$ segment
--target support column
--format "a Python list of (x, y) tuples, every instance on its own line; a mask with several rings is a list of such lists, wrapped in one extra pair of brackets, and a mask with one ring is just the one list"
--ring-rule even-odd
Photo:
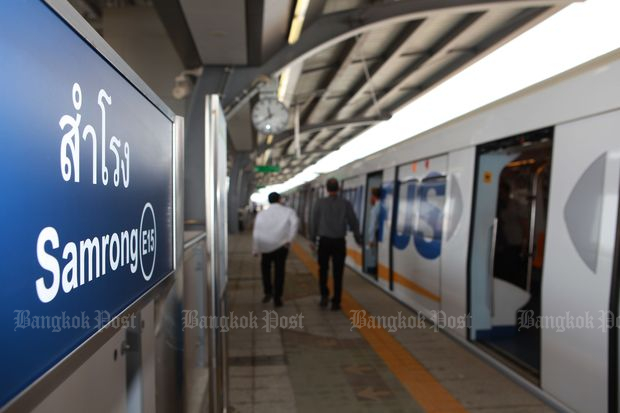
[(205, 95), (217, 93), (224, 78), (224, 73), (220, 70), (205, 68), (202, 75), (198, 79), (191, 95), (187, 100), (185, 134), (185, 218), (187, 224), (200, 224), (204, 229), (205, 204)]
[(247, 204), (246, 191), (245, 189), (247, 176), (246, 175), (246, 170), (251, 162), (249, 152), (239, 152), (235, 154), (230, 174), (229, 190), (228, 197), (228, 204), (229, 234), (238, 233), (240, 229), (239, 226), (239, 221), (238, 210)]
[[(205, 161), (204, 177), (206, 241), (207, 271), (206, 275), (208, 316), (213, 316), (217, 319), (226, 313), (227, 266), (228, 252), (227, 211), (227, 198), (226, 177), (227, 159), (226, 155), (227, 147), (226, 121), (217, 95), (206, 95), (205, 100), (205, 123), (204, 127), (205, 149), (204, 153)], [(226, 339), (220, 327), (208, 329), (207, 339), (208, 343), (209, 392), (208, 409), (209, 413), (217, 413), (225, 411), (227, 404), (227, 360)]]

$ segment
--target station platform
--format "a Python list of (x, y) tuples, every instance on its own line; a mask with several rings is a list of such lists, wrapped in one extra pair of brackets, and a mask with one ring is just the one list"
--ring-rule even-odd
[[(358, 310), (374, 316), (415, 316), (415, 312), (383, 292), (349, 268), (345, 268), (342, 310), (336, 311), (319, 307), (317, 266), (304, 239), (298, 238), (288, 256), (282, 308), (275, 308), (272, 302), (262, 303), (263, 293), (260, 272), (260, 258), (252, 256), (250, 232), (229, 237), (229, 274), (228, 299), (229, 311), (238, 316), (253, 314), (258, 318), (255, 328), (235, 328), (228, 332), (228, 351), (230, 411), (242, 413), (313, 412), (430, 412), (434, 413), (465, 412), (538, 413), (554, 411), (541, 401), (445, 334), (424, 325), (390, 332), (383, 328), (355, 328), (351, 318)], [(265, 316), (291, 323), (285, 328), (278, 327), (269, 331)], [(294, 320), (299, 320), (301, 314), (304, 318), (293, 329)]]

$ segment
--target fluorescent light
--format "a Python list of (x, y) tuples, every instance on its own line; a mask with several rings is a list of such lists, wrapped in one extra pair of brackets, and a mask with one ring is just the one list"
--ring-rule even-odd
[[(299, 40), (305, 19), (306, 12), (309, 4), (309, 0), (297, 0), (293, 17), (289, 31), (288, 42), (290, 44), (294, 44)], [(290, 78), (291, 70), (290, 66), (284, 69), (281, 74), (279, 80), (279, 84), (277, 94), (279, 100), (284, 101)]]
[(277, 93), (278, 100), (283, 101), (285, 97), (290, 77), (290, 73), (291, 71), (290, 66), (284, 69), (281, 74), (279, 78), (279, 83)]
[[(296, 177), (309, 173), (329, 173), (345, 165), (421, 133), (504, 97), (577, 66), (620, 47), (620, 25), (616, 22), (620, 14), (620, 0), (589, 0), (572, 4), (436, 87), (394, 114), (391, 119), (373, 126), (344, 145), (338, 151), (332, 152), (285, 183), (290, 189), (307, 181), (299, 181)], [(454, 99), (465, 95), (467, 99)]]
[(301, 34), (302, 28), (304, 23), (305, 17), (306, 12), (309, 4), (309, 0), (297, 0), (293, 18), (290, 29), (288, 39), (288, 44), (293, 44), (297, 42)]

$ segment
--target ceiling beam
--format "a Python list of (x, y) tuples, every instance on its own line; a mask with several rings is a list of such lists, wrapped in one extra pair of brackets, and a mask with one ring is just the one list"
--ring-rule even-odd
[[(390, 85), (382, 89), (376, 96), (376, 104), (379, 110), (384, 107), (386, 99), (398, 90), (397, 88), (405, 82), (412, 76), (416, 74), (416, 71), (426, 64), (438, 59), (448, 54), (460, 35), (473, 26), (485, 12), (476, 12), (467, 14), (461, 19), (445, 34), (439, 39), (427, 50), (416, 55), (417, 57), (411, 64), (407, 65)], [(396, 52), (392, 55), (395, 59), (399, 58), (408, 37), (407, 34), (412, 35), (422, 22), (410, 22), (408, 27), (403, 30), (403, 36), (399, 36), (390, 48)], [(358, 88), (345, 104), (337, 106), (330, 118), (334, 118), (345, 108), (348, 103), (361, 96), (366, 86), (366, 82), (360, 82)], [(332, 142), (337, 141), (339, 137), (349, 132), (344, 129), (333, 134), (322, 142), (323, 146), (329, 146)], [(360, 113), (369, 113), (377, 110), (374, 99), (371, 99), (363, 108)], [(374, 74), (376, 74), (380, 67), (376, 67)]]
[(195, 43), (179, 1), (161, 0), (153, 0), (153, 4), (183, 64), (186, 69), (192, 69), (202, 65)]
[[(390, 44), (383, 55), (383, 59), (373, 64), (369, 70), (369, 78), (364, 77), (352, 88), (352, 92), (348, 93), (345, 97), (325, 119), (333, 119), (337, 117), (338, 113), (344, 109), (349, 103), (361, 97), (365, 93), (369, 93), (366, 89), (373, 80), (375, 76), (398, 59), (404, 50), (408, 41), (411, 37), (423, 23), (425, 21), (421, 19), (410, 22), (405, 26), (394, 40)], [(329, 137), (318, 143), (325, 145), (342, 131), (337, 131)], [(370, 93), (377, 93), (382, 91), (371, 90)], [(379, 105), (379, 111), (376, 115), (380, 114), (381, 110)], [(306, 149), (310, 142), (303, 148)], [(371, 98), (371, 103), (375, 100)]]
[(309, 105), (302, 117), (301, 122), (303, 124), (307, 123), (311, 118), (315, 111), (317, 106), (327, 99), (327, 92), (333, 88), (336, 79), (347, 69), (354, 59), (359, 53), (359, 49), (362, 48), (369, 34), (365, 34), (360, 37), (346, 40), (344, 49), (337, 60), (342, 63), (331, 72), (322, 80), (320, 89), (324, 89), (324, 93), (316, 97)]
[[(333, 63), (331, 64), (325, 64), (321, 66), (312, 67), (304, 68), (302, 71), (302, 75), (308, 74), (316, 72), (331, 70), (335, 70), (341, 66), (340, 64)], [(370, 56), (364, 59), (367, 62), (373, 62), (382, 58), (382, 56)], [(353, 59), (350, 64), (355, 64), (362, 63), (361, 59)]]
[[(438, 13), (458, 13), (474, 15), (490, 9), (508, 10), (522, 8), (526, 4), (532, 7), (547, 7), (560, 8), (569, 4), (574, 0), (404, 0), (397, 2), (374, 4), (367, 7), (321, 16), (304, 30), (299, 42), (284, 47), (259, 67), (237, 67), (233, 76), (226, 84), (226, 95), (221, 98), (225, 108), (230, 109), (235, 106), (242, 96), (250, 91), (253, 83), (261, 76), (277, 74), (290, 63), (301, 61), (344, 40), (354, 38), (362, 33), (379, 27), (423, 19)], [(346, 128), (330, 137), (335, 139), (348, 138), (351, 131)], [(209, 82), (199, 82), (194, 93), (200, 96), (213, 91), (199, 88)], [(381, 91), (381, 96), (391, 109), (393, 100), (389, 100), (382, 95), (388, 94)], [(401, 94), (403, 89), (411, 87), (405, 83), (398, 87)], [(414, 94), (420, 93), (421, 87), (415, 84)], [(482, 56), (476, 55), (463, 64), (471, 62)], [(199, 106), (189, 111), (200, 111), (204, 109)], [(222, 69), (214, 67), (208, 67), (214, 71)], [(314, 154), (306, 159), (312, 159), (318, 155)], [(207, 77), (207, 69), (202, 77)], [(423, 59), (423, 55), (415, 60)]]
[[(491, 48), (498, 43), (507, 41), (507, 37), (512, 33), (514, 38), (527, 27), (530, 27), (534, 21), (539, 21), (543, 15), (547, 15), (548, 8), (531, 8), (523, 11), (514, 17), (510, 23), (506, 24), (485, 38), (473, 48), (468, 50), (454, 50), (453, 53), (459, 53), (460, 55), (456, 60), (447, 65), (422, 83), (413, 87), (407, 87), (415, 73), (404, 71), (400, 77), (387, 89), (391, 90), (379, 99), (380, 103), (385, 105), (387, 101), (394, 100), (394, 96), (403, 95), (388, 107), (392, 110), (395, 110), (411, 100), (416, 96), (432, 87), (452, 74), (454, 74), (456, 70), (464, 68), (467, 64), (484, 55), (484, 52)], [(443, 58), (446, 54), (451, 52), (450, 48), (443, 48), (442, 53), (436, 53), (432, 60)], [(372, 106), (368, 103), (364, 108), (356, 113), (357, 116), (371, 111)]]
[[(363, 76), (353, 88), (351, 94), (347, 96), (345, 101), (338, 105), (326, 118), (330, 119), (335, 117), (350, 103), (361, 97), (372, 83), (377, 74), (384, 70), (398, 60), (405, 48), (408, 41), (422, 24), (425, 20), (416, 20), (409, 23), (402, 29), (398, 35), (389, 45), (383, 54), (383, 58), (371, 65), (368, 71), (370, 77)], [(379, 106), (377, 115), (382, 112)]]
[[(451, 75), (457, 70), (464, 67), (500, 41), (505, 42), (509, 36), (515, 37), (549, 15), (555, 13), (558, 9), (544, 8), (530, 8), (519, 13), (508, 25), (504, 25), (492, 34), (481, 41), (474, 49), (453, 51), (461, 54), (458, 58), (426, 80), (423, 84), (413, 87), (405, 87), (410, 77), (415, 75), (415, 63), (401, 73), (404, 73), (395, 84), (383, 89), (378, 95), (378, 102), (392, 113), (417, 96)], [(451, 52), (450, 40), (447, 45), (443, 47), (441, 51), (433, 54), (431, 50), (423, 54), (421, 58), (426, 60), (426, 63), (433, 60), (442, 58), (447, 53)], [(328, 147), (335, 142), (341, 143), (340, 139), (350, 131), (346, 128), (335, 132), (328, 138), (323, 141), (323, 145)], [(373, 112), (373, 102), (371, 101), (360, 110), (352, 116), (362, 116)], [(404, 95), (388, 106), (384, 103), (399, 93)], [(443, 40), (448, 40), (450, 36)], [(461, 21), (467, 26), (466, 22)]]
[[(315, 149), (317, 150), (313, 150), (304, 152), (304, 156), (315, 155), (323, 155), (327, 154), (336, 150), (337, 149)], [(280, 157), (280, 160), (285, 160), (287, 161), (291, 159), (295, 159), (297, 155), (293, 154), (289, 154)]]
[[(357, 54), (357, 50), (362, 47), (367, 37), (367, 34), (362, 35), (364, 36), (346, 40), (344, 47), (338, 59), (336, 59), (342, 63), (339, 66), (334, 68), (323, 80), (320, 87), (318, 89), (324, 91), (319, 95), (314, 95), (308, 103), (301, 117), (300, 122), (301, 125), (307, 124), (319, 104), (325, 101), (328, 92), (334, 84), (335, 79), (337, 79), (342, 72), (348, 68), (354, 58)], [(292, 143), (290, 143), (283, 149), (283, 153), (287, 153)], [(304, 150), (305, 146), (301, 149)]]
[(90, 22), (95, 21), (101, 23), (102, 13), (100, 5), (92, 2), (91, 0), (70, 0), (71, 5), (85, 18)]
[(246, 32), (247, 52), (248, 65), (259, 65), (262, 61), (263, 25), (264, 1), (246, 1), (246, 22), (247, 28)]
[[(234, 104), (236, 98), (240, 97), (251, 85), (253, 81), (262, 75), (274, 75), (278, 73), (290, 64), (304, 60), (315, 54), (344, 40), (354, 37), (359, 34), (379, 27), (423, 18), (436, 13), (449, 11), (462, 13), (480, 11), (492, 7), (501, 7), (510, 8), (521, 6), (525, 2), (534, 6), (565, 5), (569, 4), (574, 0), (413, 0), (402, 0), (397, 2), (379, 3), (361, 8), (323, 15), (305, 29), (299, 41), (292, 45), (286, 45), (262, 65), (258, 67), (241, 67), (236, 70), (234, 78), (231, 82), (229, 93), (222, 103), (225, 108)], [(205, 91), (199, 90), (200, 95), (204, 95)]]
[(361, 125), (361, 128), (357, 128), (357, 130), (353, 130), (352, 128), (344, 128), (338, 131), (336, 131), (328, 137), (324, 139), (320, 144), (322, 148), (334, 146), (339, 143), (343, 136), (346, 137), (348, 134), (350, 139), (353, 134), (358, 134), (367, 128), (365, 125)]
[[(306, 125), (300, 128), (300, 133), (304, 134), (316, 132), (321, 130), (340, 129), (350, 126), (368, 126), (390, 119), (391, 115), (381, 115), (383, 116), (378, 116), (363, 118), (358, 118), (343, 120), (337, 120), (315, 124)], [(259, 146), (256, 153), (259, 155), (265, 151), (277, 145), (288, 141), (294, 139), (294, 130), (290, 129), (279, 134), (275, 135), (270, 145), (264, 144)]]
[(310, 0), (306, 14), (305, 21), (305, 25), (310, 25), (319, 18), (323, 13), (325, 6), (326, 0)]

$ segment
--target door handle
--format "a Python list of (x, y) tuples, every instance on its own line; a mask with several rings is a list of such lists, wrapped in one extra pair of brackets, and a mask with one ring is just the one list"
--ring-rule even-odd
[(493, 292), (494, 283), (493, 281), (494, 277), (495, 257), (496, 247), (497, 233), (498, 221), (497, 217), (495, 217), (491, 226), (490, 231), (491, 239), (489, 255), (488, 270), (487, 297), (487, 305), (489, 309), (492, 317), (494, 315), (494, 290)]

